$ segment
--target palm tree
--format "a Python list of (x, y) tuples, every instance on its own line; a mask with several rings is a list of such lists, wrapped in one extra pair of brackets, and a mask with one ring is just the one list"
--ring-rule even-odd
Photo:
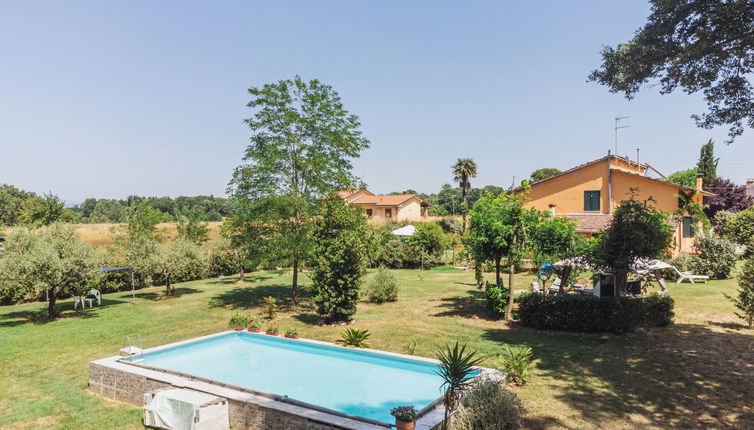
[(463, 160), (459, 158), (456, 163), (452, 167), (454, 176), (454, 180), (458, 183), (462, 191), (462, 196), (464, 208), (463, 209), (463, 225), (465, 231), (466, 225), (466, 221), (468, 209), (467, 202), (467, 193), (470, 188), (470, 178), (473, 178), (477, 176), (477, 166), (473, 159), (468, 158)]

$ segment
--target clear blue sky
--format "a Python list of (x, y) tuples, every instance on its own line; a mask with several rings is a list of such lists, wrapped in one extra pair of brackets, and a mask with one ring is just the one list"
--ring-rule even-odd
[(585, 79), (598, 64), (601, 45), (626, 41), (644, 21), (650, 9), (641, 1), (460, 2), (420, 1), (371, 2), (336, 1), (222, 2), (17, 1), (0, 3), (0, 181), (40, 193), (50, 191), (73, 203), (90, 196), (122, 198), (130, 194), (168, 196), (206, 194), (223, 195), (232, 170), (239, 163), (250, 133), (241, 122), (248, 114), (246, 88), (291, 76), (316, 77), (336, 88), (351, 112), (359, 115), (372, 146), (354, 166), (375, 193), (411, 189), (432, 193), (452, 179), (449, 166), (459, 157), (474, 157), (481, 173), (472, 185), (508, 185), (540, 167), (566, 168), (604, 155), (613, 145), (613, 119), (616, 114), (629, 115), (630, 128), (621, 131), (619, 153), (632, 155), (641, 147), (643, 159), (667, 173), (694, 165), (700, 145), (710, 137), (718, 141), (719, 173), (740, 182), (754, 175), (754, 132), (749, 130), (731, 146), (724, 146), (726, 129), (698, 130), (688, 115), (705, 110), (700, 95), (659, 95), (656, 89), (647, 89), (630, 102)]

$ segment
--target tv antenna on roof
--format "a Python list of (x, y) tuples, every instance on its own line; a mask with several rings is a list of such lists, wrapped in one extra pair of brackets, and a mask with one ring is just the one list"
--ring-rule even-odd
[(629, 116), (616, 116), (615, 119), (615, 153), (617, 156), (618, 152), (618, 130), (620, 129), (627, 128), (630, 126), (628, 125), (619, 126), (621, 120), (626, 119), (631, 117)]

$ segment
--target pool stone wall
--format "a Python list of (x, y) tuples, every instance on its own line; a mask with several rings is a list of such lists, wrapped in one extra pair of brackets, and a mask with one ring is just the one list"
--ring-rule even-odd
[[(255, 403), (229, 399), (229, 415), (231, 428), (235, 430), (323, 430), (342, 429), (347, 430), (351, 427), (343, 427), (321, 422), (304, 417), (265, 407)], [(143, 407), (144, 394), (155, 390), (174, 387), (174, 385), (147, 377), (90, 362), (89, 367), (89, 386), (90, 390), (103, 396), (127, 403), (137, 407)]]

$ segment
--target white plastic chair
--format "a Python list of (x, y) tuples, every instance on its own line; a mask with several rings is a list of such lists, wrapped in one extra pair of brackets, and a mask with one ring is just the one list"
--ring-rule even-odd
[[(95, 289), (92, 289), (87, 292), (87, 297), (90, 296), (94, 296), (98, 302), (98, 306), (101, 306), (101, 295), (100, 291)], [(92, 299), (86, 299), (92, 301), (94, 300)], [(90, 303), (90, 308), (91, 306), (91, 301)]]

